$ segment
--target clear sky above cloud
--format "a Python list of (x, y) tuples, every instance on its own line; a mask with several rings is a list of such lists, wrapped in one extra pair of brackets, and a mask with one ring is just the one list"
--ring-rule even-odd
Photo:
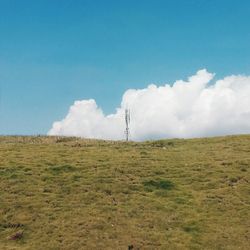
[[(0, 6), (0, 134), (44, 134), (51, 129), (53, 122), (64, 119), (70, 106), (77, 100), (85, 100), (94, 99), (99, 108), (106, 114), (116, 114), (116, 108), (120, 106), (122, 95), (128, 89), (146, 89), (149, 84), (153, 83), (159, 86), (163, 86), (167, 83), (171, 85), (178, 79), (185, 79), (199, 70), (205, 68), (210, 72), (215, 72), (216, 76), (208, 85), (217, 85), (216, 80), (232, 75), (250, 75), (250, 21), (249, 17), (250, 9), (250, 2), (246, 0), (239, 1), (229, 0), (192, 0), (188, 1), (176, 0), (113, 1), (77, 0), (72, 1), (60, 0), (51, 1), (1, 0)], [(90, 101), (90, 108), (95, 108), (95, 103)], [(243, 86), (233, 83), (234, 89)], [(236, 99), (240, 102), (238, 93)]]

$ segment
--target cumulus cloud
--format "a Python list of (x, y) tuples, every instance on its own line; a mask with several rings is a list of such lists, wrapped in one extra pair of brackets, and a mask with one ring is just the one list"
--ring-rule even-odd
[(140, 140), (166, 138), (185, 138), (209, 136), (246, 133), (250, 133), (250, 76), (233, 75), (217, 81), (213, 84), (210, 83), (214, 76), (204, 69), (199, 71), (194, 75), (189, 77), (187, 81), (178, 80), (171, 85), (167, 84), (162, 86), (150, 85), (146, 88), (142, 89), (130, 89), (125, 92), (122, 98), (121, 104), (114, 114), (105, 115), (102, 110), (93, 99), (88, 100), (76, 101), (70, 108), (68, 113), (64, 119), (60, 121), (54, 122), (52, 127), (48, 133), (50, 135), (62, 135), (79, 136), (88, 138), (111, 139), (118, 140), (124, 138), (125, 123), (124, 122), (124, 111), (128, 106), (131, 113), (130, 136), (132, 140)]

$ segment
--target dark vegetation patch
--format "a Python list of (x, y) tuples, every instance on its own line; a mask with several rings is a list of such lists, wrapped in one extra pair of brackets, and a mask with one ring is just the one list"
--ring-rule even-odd
[(25, 173), (20, 167), (13, 167), (9, 166), (11, 167), (1, 168), (0, 169), (0, 177), (2, 176), (7, 178), (10, 179), (14, 179), (12, 180), (16, 179)]
[(171, 181), (167, 180), (148, 180), (150, 181), (143, 182), (144, 187), (148, 190), (150, 191), (151, 190), (159, 189), (168, 190), (172, 190), (174, 188), (174, 184)]
[(242, 167), (239, 169), (243, 172), (247, 172), (247, 168), (243, 167)]
[(80, 175), (73, 175), (72, 180), (74, 181), (78, 181), (83, 177)]
[(77, 170), (77, 168), (70, 165), (63, 165), (61, 166), (57, 166), (49, 167), (48, 169), (51, 173), (55, 174), (66, 173), (73, 172)]
[(7, 167), (5, 168), (0, 168), (0, 176), (3, 176), (10, 175), (16, 172), (18, 170), (16, 168), (12, 167)]
[(196, 222), (191, 222), (183, 226), (183, 230), (188, 233), (192, 234), (196, 234), (199, 233), (200, 230), (199, 227)]

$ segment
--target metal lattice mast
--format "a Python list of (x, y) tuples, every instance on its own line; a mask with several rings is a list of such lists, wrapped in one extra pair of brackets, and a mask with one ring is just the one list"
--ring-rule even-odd
[(125, 119), (126, 127), (125, 131), (126, 141), (130, 140), (129, 139), (129, 129), (130, 117), (130, 113), (129, 109), (126, 108), (125, 111)]

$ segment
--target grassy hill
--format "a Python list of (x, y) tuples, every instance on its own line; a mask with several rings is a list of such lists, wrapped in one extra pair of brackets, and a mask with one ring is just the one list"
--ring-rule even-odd
[(184, 140), (164, 140), (140, 143), (87, 140), (75, 138), (53, 137), (0, 137), (0, 249), (70, 249), (129, 249), (161, 249), (249, 249), (250, 243), (250, 135)]

